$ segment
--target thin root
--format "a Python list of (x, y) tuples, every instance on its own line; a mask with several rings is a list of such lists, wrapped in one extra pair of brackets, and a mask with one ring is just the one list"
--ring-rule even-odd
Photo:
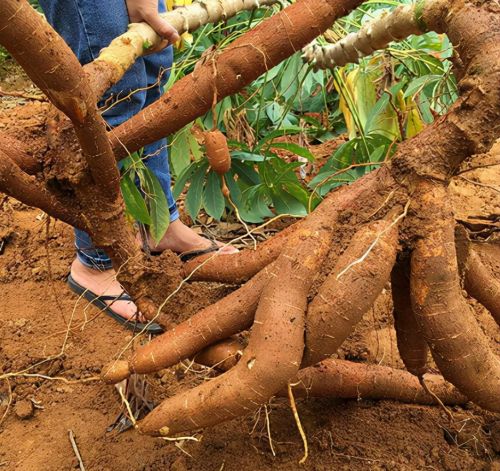
[(304, 450), (304, 455), (298, 464), (304, 464), (308, 457), (308, 444), (307, 437), (302, 426), (296, 405), (295, 399), (293, 394), (292, 387), (291, 383), (288, 383), (288, 395), (290, 403), (290, 406), (292, 410), (295, 421), (303, 442)]

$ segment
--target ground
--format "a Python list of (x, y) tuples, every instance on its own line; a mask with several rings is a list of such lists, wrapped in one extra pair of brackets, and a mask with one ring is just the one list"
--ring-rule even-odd
[[(86, 470), (255, 470), (260, 469), (293, 470), (500, 470), (500, 418), (471, 407), (453, 409), (453, 424), (440, 408), (408, 405), (386, 401), (309, 400), (297, 403), (309, 444), (309, 458), (304, 466), (298, 464), (303, 454), (302, 442), (287, 401), (275, 400), (252, 416), (207, 430), (196, 436), (200, 441), (169, 442), (142, 436), (131, 430), (121, 433), (107, 430), (122, 410), (120, 397), (116, 389), (97, 381), (101, 366), (118, 355), (130, 342), (132, 335), (69, 292), (64, 281), (73, 254), (71, 228), (47, 219), (40, 211), (0, 197), (0, 238), (6, 239), (5, 248), (0, 250), (0, 377), (5, 376), (0, 383), (0, 470), (55, 470), (78, 469), (79, 465), (69, 437), (72, 432)], [(391, 319), (390, 285), (339, 353), (341, 357), (359, 361), (375, 361), (385, 365), (400, 366)], [(469, 182), (477, 179), (488, 186), (500, 180), (497, 160), (495, 165), (465, 176), (469, 181), (456, 181), (455, 202), (460, 219), (471, 220), (479, 232), (487, 208), (497, 208), (495, 191)], [(20, 97), (3, 97), (0, 109), (0, 129), (8, 131), (25, 140), (29, 126), (39, 127), (47, 104)], [(187, 363), (147, 378), (155, 400), (209, 378), (212, 373), (200, 367)], [(232, 288), (221, 285), (196, 283), (183, 290), (176, 301), (175, 317), (186, 317)], [(484, 330), (500, 352), (500, 331), (486, 311), (470, 299)], [(4, 90), (21, 90), (29, 96), (37, 93), (10, 71), (0, 84)], [(216, 235), (229, 237), (242, 228), (236, 224), (212, 226)], [(36, 137), (28, 143), (36, 147)]]

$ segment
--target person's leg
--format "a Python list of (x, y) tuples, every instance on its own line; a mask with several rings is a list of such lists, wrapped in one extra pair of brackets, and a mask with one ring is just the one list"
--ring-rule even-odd
[[(147, 158), (144, 163), (157, 176), (164, 191), (169, 205), (170, 215), (170, 225), (165, 235), (157, 246), (151, 239), (147, 241), (151, 249), (155, 251), (171, 250), (177, 253), (182, 253), (206, 249), (212, 246), (212, 242), (199, 235), (181, 221), (171, 189), (171, 175), (169, 167), (168, 143), (166, 138), (144, 147), (144, 154)], [(158, 53), (144, 57), (147, 85), (144, 108), (159, 99), (170, 75), (173, 59), (173, 50), (171, 46)], [(233, 253), (238, 251), (234, 248), (227, 246), (221, 249), (220, 253)], [(159, 12), (164, 11), (164, 6), (160, 0), (159, 5)], [(217, 243), (221, 248), (224, 244)]]
[[(102, 48), (106, 46), (116, 37), (126, 31), (129, 21), (125, 0), (71, 0), (39, 0), (49, 21), (70, 46), (82, 64), (88, 63), (96, 58)], [(99, 104), (105, 119), (111, 129), (125, 121), (158, 98), (167, 79), (172, 60), (172, 47), (158, 53), (137, 60), (120, 81), (107, 92)], [(88, 234), (81, 231), (75, 231), (76, 238), (77, 256), (72, 265), (71, 274), (76, 282), (98, 295), (118, 295), (122, 289), (116, 279), (110, 259), (103, 251), (95, 248)], [(146, 164), (158, 176), (167, 197), (171, 212), (172, 222), (159, 250), (169, 249), (180, 252), (206, 247), (207, 241), (178, 220), (178, 212), (171, 192), (166, 139), (146, 147), (145, 152), (151, 155)], [(113, 310), (127, 318), (135, 315), (136, 309), (133, 303), (122, 301), (113, 303)], [(166, 73), (160, 76), (159, 71), (165, 69)]]
[[(82, 64), (89, 63), (97, 57), (101, 49), (109, 44), (113, 39), (126, 31), (129, 22), (125, 1), (121, 0), (40, 0), (40, 4), (49, 22), (65, 40)], [(117, 296), (124, 290), (116, 279), (111, 261), (104, 251), (95, 247), (89, 235), (83, 231), (75, 230), (75, 241), (77, 256), (71, 267), (71, 276), (75, 282), (97, 295)], [(144, 63), (139, 59), (119, 82), (106, 93), (99, 105), (105, 109), (110, 108), (102, 114), (110, 126), (117, 126), (141, 110), (145, 104), (146, 92), (143, 90), (146, 76)], [(111, 308), (123, 317), (129, 319), (135, 316), (137, 309), (134, 303), (127, 301), (114, 301)], [(113, 106), (113, 101), (122, 100), (119, 105)]]

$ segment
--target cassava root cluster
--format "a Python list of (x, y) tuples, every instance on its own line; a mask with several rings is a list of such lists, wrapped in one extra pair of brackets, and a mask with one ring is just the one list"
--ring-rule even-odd
[[(121, 75), (105, 60), (82, 69), (66, 45), (23, 0), (2, 0), (0, 7), (0, 40), (61, 112), (44, 154), (28, 169), (25, 150), (8, 140), (0, 141), (0, 191), (85, 230), (109, 253), (124, 285), (149, 320), (157, 317), (160, 299), (183, 279), (243, 284), (236, 291), (176, 326), (167, 318), (168, 332), (103, 369), (104, 380), (116, 382), (134, 373), (151, 373), (190, 357), (216, 365), (231, 356), (223, 366), (227, 371), (213, 380), (169, 398), (137, 425), (140, 432), (157, 435), (189, 432), (249, 413), (296, 383), (300, 395), (388, 398), (425, 403), (435, 402), (420, 386), (423, 381), (444, 403), (457, 404), (470, 400), (489, 410), (500, 413), (500, 363), (464, 299), (463, 287), (498, 319), (498, 272), (484, 255), (499, 257), (499, 246), (491, 243), (486, 250), (478, 250), (467, 235), (457, 240), (447, 184), (465, 159), (488, 151), (500, 134), (500, 13), (487, 2), (432, 0), (419, 2), (417, 26), (448, 35), (459, 57), (460, 97), (448, 113), (412, 139), (400, 144), (392, 160), (353, 184), (333, 191), (309, 216), (256, 248), (232, 255), (204, 256), (180, 267), (169, 254), (151, 260), (137, 248), (132, 230), (126, 226), (115, 160), (178, 129), (210, 109), (215, 85), (218, 100), (238, 91), (255, 78), (302, 48), (362, 1), (358, 0), (299, 0), (261, 24), (179, 82), (158, 101), (108, 135), (95, 107), (96, 97)], [(391, 279), (399, 351), (408, 371), (349, 363), (331, 358)], [(247, 347), (233, 343), (233, 335), (251, 329)], [(443, 376), (428, 376), (428, 350)], [(139, 52), (126, 49), (130, 63)], [(398, 37), (391, 22), (390, 37)], [(166, 274), (165, 266), (175, 267)]]

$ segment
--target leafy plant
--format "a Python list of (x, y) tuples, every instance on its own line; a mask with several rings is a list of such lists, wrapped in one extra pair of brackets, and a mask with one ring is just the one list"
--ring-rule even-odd
[[(336, 186), (354, 181), (392, 156), (398, 143), (417, 134), (438, 115), (444, 113), (458, 97), (457, 88), (448, 59), (453, 51), (446, 36), (431, 33), (400, 42), (355, 64), (328, 71), (315, 71), (303, 62), (300, 51), (249, 85), (245, 92), (224, 99), (202, 118), (180, 130), (170, 141), (171, 168), (175, 180), (174, 195), (177, 199), (186, 187), (186, 210), (194, 220), (202, 209), (217, 221), (237, 209), (243, 221), (258, 223), (275, 214), (303, 215), (314, 208), (324, 195)], [(205, 26), (191, 37), (184, 38), (184, 47), (177, 48), (175, 61), (167, 87), (193, 70), (195, 64), (202, 56), (206, 60), (270, 14), (269, 9), (255, 12), (243, 12), (223, 24)], [(214, 124), (226, 134), (232, 151), (232, 168), (224, 178), (230, 191), (230, 198), (225, 198), (221, 191), (222, 179), (210, 170), (196, 135), (212, 128)], [(292, 136), (299, 134), (312, 144), (326, 141), (346, 133), (350, 140), (336, 149), (326, 163), (307, 185), (299, 175), (304, 161), (314, 162), (314, 156), (309, 149), (296, 143)], [(364, 22), (407, 1), (389, 1), (367, 1), (348, 17), (334, 25), (326, 36), (336, 41), (350, 32), (358, 30)], [(154, 185), (147, 183), (144, 171), (133, 168), (134, 178), (139, 178), (143, 189), (151, 190)], [(133, 210), (144, 219), (145, 212), (136, 199), (143, 194), (139, 192), (132, 197), (137, 207)], [(284, 150), (295, 154), (299, 161), (286, 161), (278, 154)], [(151, 217), (151, 200), (146, 206)], [(125, 190), (130, 192), (130, 177)], [(319, 113), (327, 119), (316, 119)]]
[(121, 189), (125, 204), (127, 213), (134, 221), (148, 226), (150, 235), (157, 244), (165, 234), (169, 226), (170, 220), (169, 207), (166, 196), (156, 175), (146, 167), (143, 161), (143, 157), (141, 153), (134, 153), (124, 160), (122, 168)]

